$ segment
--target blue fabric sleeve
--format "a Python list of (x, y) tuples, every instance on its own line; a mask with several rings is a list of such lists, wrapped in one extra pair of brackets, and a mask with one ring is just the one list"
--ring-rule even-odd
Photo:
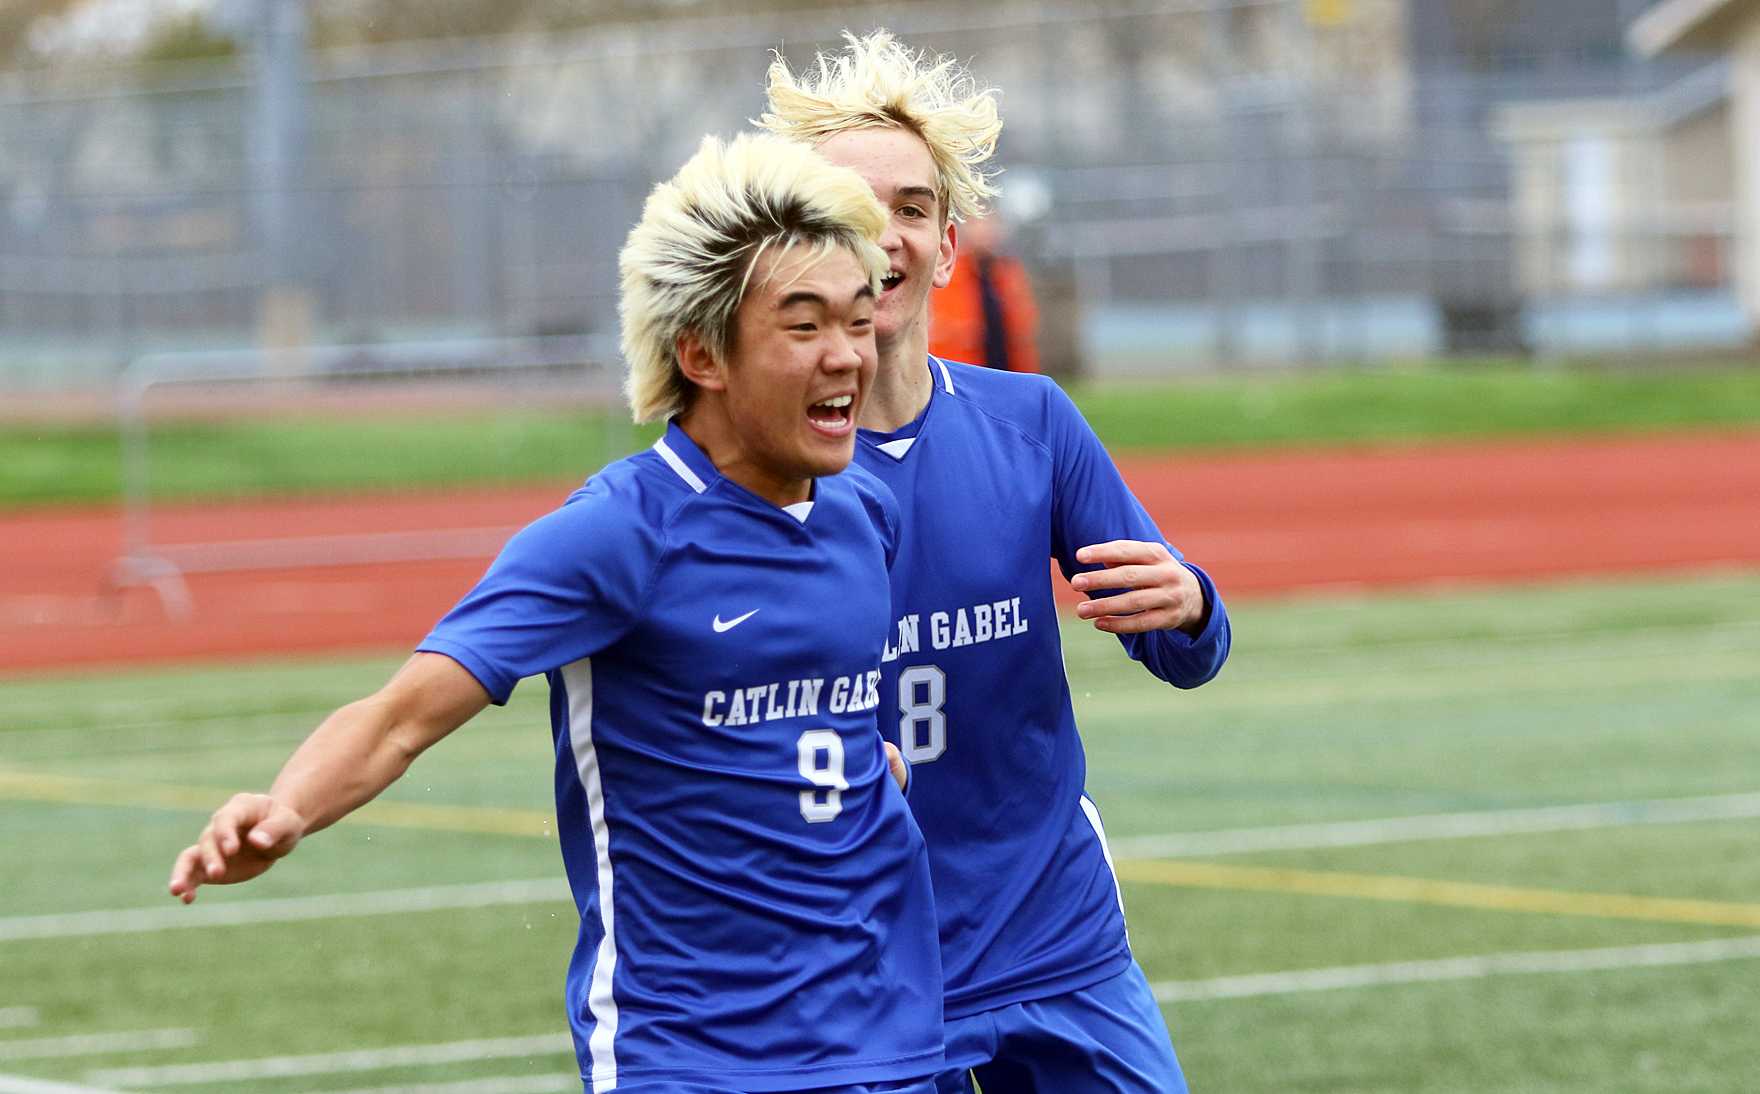
[(884, 546), (886, 565), (889, 572), (893, 567), (901, 538), (901, 508), (894, 493), (886, 483), (872, 473), (852, 462), (842, 474), (843, 478), (852, 484)]
[(477, 678), (497, 705), (506, 703), (519, 679), (555, 669), (593, 655), (613, 643), (633, 625), (660, 552), (658, 537), (635, 517), (636, 504), (589, 485), (567, 504), (523, 529), (508, 542), (479, 583), (440, 621), (416, 649), (449, 656)]
[[(1103, 567), (1076, 563), (1075, 552), (1084, 546), (1121, 539), (1163, 543), (1182, 564), (1185, 557), (1165, 537), (1129, 489), (1103, 445), (1068, 396), (1054, 384), (1046, 380), (1045, 439), (1052, 446), (1055, 465), (1055, 497), (1053, 503), (1053, 553), (1065, 578)], [(1197, 687), (1216, 676), (1228, 656), (1231, 635), (1226, 609), (1210, 577), (1197, 567), (1186, 562), (1203, 589), (1208, 619), (1196, 639), (1176, 629), (1118, 636), (1127, 653), (1161, 680), (1181, 688)], [(1094, 591), (1093, 599), (1109, 595), (1109, 591)]]
[[(892, 489), (876, 476), (852, 462), (843, 474), (852, 484), (871, 523), (882, 539), (886, 568), (889, 574), (893, 569), (901, 539), (901, 508)], [(906, 779), (902, 792), (908, 800), (914, 782), (910, 761), (900, 753), (905, 766)], [(876, 733), (881, 737), (882, 765), (885, 768), (885, 735), (880, 729), (876, 710)], [(891, 615), (896, 615), (899, 607), (895, 603)], [(885, 776), (890, 780), (890, 769)]]

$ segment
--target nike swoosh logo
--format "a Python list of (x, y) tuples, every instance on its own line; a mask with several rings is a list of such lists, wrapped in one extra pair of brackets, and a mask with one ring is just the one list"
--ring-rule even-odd
[(737, 626), (757, 613), (760, 609), (755, 609), (730, 620), (723, 621), (717, 612), (712, 624), (715, 633), (723, 633)]

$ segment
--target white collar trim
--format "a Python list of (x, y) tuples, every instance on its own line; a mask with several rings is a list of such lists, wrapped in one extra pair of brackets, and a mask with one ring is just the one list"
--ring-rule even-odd
[(907, 437), (877, 444), (875, 447), (896, 460), (901, 460), (916, 441), (917, 437)]
[(674, 471), (697, 493), (704, 493), (707, 488), (703, 481), (666, 443), (664, 436), (655, 442), (654, 448)]
[(938, 358), (931, 358), (935, 363), (940, 371), (943, 381), (944, 390), (950, 395), (954, 393), (954, 387), (950, 372), (945, 363)]

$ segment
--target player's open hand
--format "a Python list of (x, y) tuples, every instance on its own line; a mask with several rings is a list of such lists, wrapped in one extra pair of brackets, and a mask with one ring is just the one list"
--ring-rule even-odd
[(182, 851), (175, 860), (169, 883), (169, 892), (187, 904), (194, 901), (197, 889), (204, 884), (234, 884), (259, 876), (292, 850), (306, 830), (306, 822), (297, 812), (264, 794), (237, 794), (215, 813), (195, 844)]
[(1079, 548), (1075, 560), (1082, 565), (1098, 565), (1105, 568), (1076, 574), (1070, 581), (1072, 588), (1089, 595), (1098, 590), (1124, 590), (1115, 594), (1082, 602), (1075, 610), (1079, 618), (1092, 621), (1097, 629), (1111, 633), (1142, 633), (1156, 630), (1179, 629), (1195, 637), (1201, 630), (1206, 613), (1202, 588), (1192, 571), (1177, 560), (1163, 543), (1128, 540), (1117, 540)]

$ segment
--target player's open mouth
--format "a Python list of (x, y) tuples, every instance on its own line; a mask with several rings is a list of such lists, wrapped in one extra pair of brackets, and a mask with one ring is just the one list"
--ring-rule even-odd
[(844, 436), (852, 427), (853, 395), (844, 394), (813, 403), (808, 409), (808, 422), (818, 431), (834, 436)]
[(881, 282), (882, 294), (889, 292), (898, 286), (904, 279), (904, 274), (899, 271), (891, 271), (882, 278)]

